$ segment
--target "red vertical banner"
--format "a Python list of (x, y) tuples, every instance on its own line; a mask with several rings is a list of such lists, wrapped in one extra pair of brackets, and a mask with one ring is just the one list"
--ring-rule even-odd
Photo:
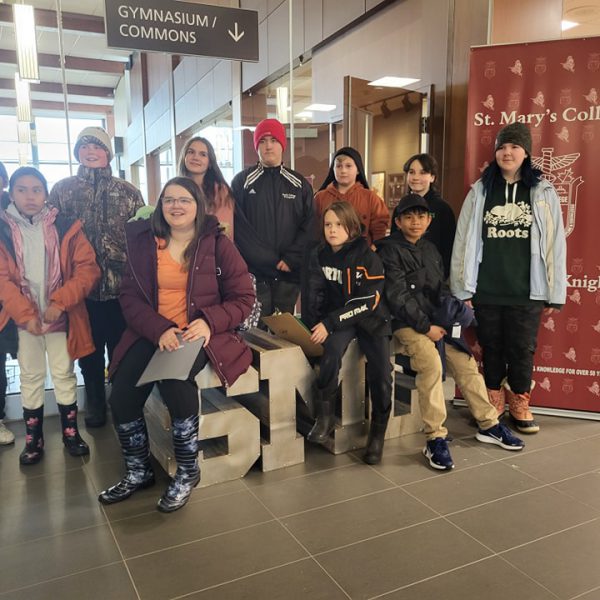
[(468, 104), (465, 180), (467, 186), (477, 180), (494, 155), (494, 143), (498, 131), (507, 124), (521, 122), (530, 126), (533, 141), (532, 162), (554, 186), (560, 199), (567, 239), (567, 301), (560, 313), (542, 317), (534, 368), (535, 391), (532, 395), (532, 405), (543, 407), (600, 413), (600, 253), (598, 242), (600, 235), (600, 164), (598, 160), (600, 125), (600, 38), (579, 39), (473, 48), (471, 52)]

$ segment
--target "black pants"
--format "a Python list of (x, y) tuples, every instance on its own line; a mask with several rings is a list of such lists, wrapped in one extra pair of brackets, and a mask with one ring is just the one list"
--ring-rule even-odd
[(6, 365), (6, 355), (3, 351), (0, 354), (0, 420), (4, 419), (5, 415), (6, 392), (7, 388)]
[[(143, 408), (154, 384), (150, 383), (136, 388), (136, 384), (157, 348), (147, 339), (139, 339), (128, 351), (119, 365), (113, 378), (111, 394), (109, 399), (115, 424), (121, 424), (133, 421), (143, 416)], [(195, 377), (206, 364), (208, 360), (205, 350), (201, 349), (191, 369), (187, 381), (171, 379), (157, 382), (163, 400), (169, 411), (171, 418), (185, 419), (197, 414), (199, 410), (198, 388), (195, 382)]]
[(537, 336), (544, 303), (540, 303), (517, 306), (486, 305), (476, 304), (474, 308), (477, 322), (477, 336), (483, 351), (483, 363), (486, 386), (490, 389), (499, 389), (505, 377), (512, 391), (516, 393), (528, 393), (531, 388), (534, 355), (537, 344)]
[(298, 299), (300, 288), (299, 284), (289, 282), (280, 280), (266, 280), (257, 280), (256, 285), (257, 298), (262, 303), (261, 316), (270, 316), (276, 310), (283, 312), (287, 312), (294, 314), (295, 305)]
[(93, 341), (96, 349), (93, 353), (79, 359), (79, 364), (87, 388), (92, 382), (104, 381), (105, 373), (105, 346), (108, 351), (109, 363), (112, 358), (113, 351), (125, 330), (126, 326), (118, 299), (103, 301), (85, 300), (89, 316)]
[(328, 336), (324, 343), (324, 353), (320, 360), (320, 369), (317, 384), (320, 391), (327, 395), (335, 392), (338, 386), (338, 378), (343, 356), (351, 340), (356, 337), (361, 351), (365, 354), (367, 361), (367, 377), (370, 393), (374, 420), (380, 422), (386, 422), (391, 410), (391, 395), (392, 383), (389, 338), (371, 336), (359, 328), (349, 327), (336, 331)]

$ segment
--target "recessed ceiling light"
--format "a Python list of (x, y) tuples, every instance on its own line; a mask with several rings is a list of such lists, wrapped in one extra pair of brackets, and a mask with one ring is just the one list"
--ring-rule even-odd
[(566, 31), (575, 27), (579, 25), (580, 24), (572, 21), (565, 20), (561, 20), (561, 29), (562, 31)]
[(400, 88), (421, 81), (419, 79), (404, 77), (386, 76), (379, 79), (369, 82), (368, 86), (369, 85), (373, 86), (390, 87)]
[(305, 110), (308, 111), (317, 111), (326, 112), (334, 110), (336, 106), (337, 105), (329, 104), (314, 103), (308, 106), (307, 106)]

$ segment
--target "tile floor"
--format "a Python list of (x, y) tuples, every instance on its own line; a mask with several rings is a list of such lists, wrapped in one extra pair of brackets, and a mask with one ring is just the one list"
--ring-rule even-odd
[(120, 479), (122, 466), (116, 439), (111, 427), (84, 433), (93, 453), (88, 460), (72, 458), (62, 448), (56, 417), (45, 420), (47, 454), (39, 466), (20, 468), (17, 459), (23, 443), (22, 424), (9, 425), (19, 436), (15, 447), (0, 447), (0, 599), (209, 599), (323, 600), (384, 598), (391, 600), (465, 599), (506, 600), (600, 600), (600, 423), (540, 416), (541, 433), (526, 439), (527, 447), (521, 454), (478, 443), (466, 409), (449, 408), (449, 427), (454, 440), (450, 447), (457, 467), (450, 474), (431, 471), (421, 454), (423, 438), (418, 434), (387, 442), (382, 464), (372, 468), (360, 462), (360, 453), (335, 456), (307, 444), (307, 463), (265, 475), (255, 468), (244, 479), (196, 491), (184, 510), (168, 516), (153, 509), (167, 478), (163, 472), (156, 487), (141, 492), (119, 505), (104, 507), (95, 501), (98, 491)]

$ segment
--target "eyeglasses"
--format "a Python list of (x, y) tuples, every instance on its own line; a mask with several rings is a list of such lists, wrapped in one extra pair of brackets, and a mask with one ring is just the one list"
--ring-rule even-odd
[(177, 198), (173, 197), (162, 197), (162, 203), (167, 206), (172, 206), (176, 204), (183, 206), (189, 206), (195, 202), (193, 198), (187, 197), (181, 197)]

